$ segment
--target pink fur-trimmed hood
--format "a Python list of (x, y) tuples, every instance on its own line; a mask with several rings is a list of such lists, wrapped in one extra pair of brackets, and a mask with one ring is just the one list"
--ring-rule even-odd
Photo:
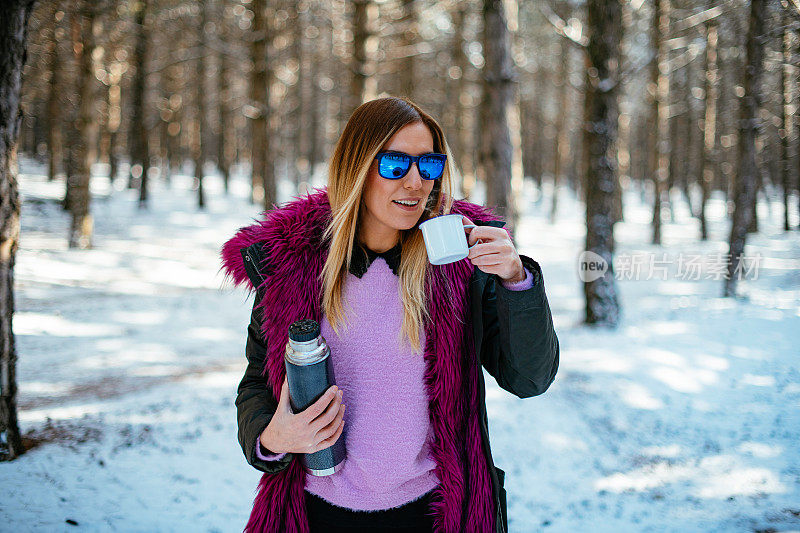
[[(483, 533), (494, 531), (496, 511), (492, 495), (492, 485), (480, 431), (478, 381), (481, 370), (477, 361), (471, 326), (469, 284), (474, 267), (465, 259), (451, 264), (430, 267), (429, 310), (431, 320), (426, 323), (425, 384), (428, 395), (430, 418), (434, 431), (431, 453), (437, 464), (435, 472), (440, 482), (433, 494), (431, 509), (436, 532), (474, 531)], [(326, 190), (322, 189), (295, 199), (262, 215), (255, 224), (241, 228), (221, 249), (222, 268), (227, 279), (260, 295), (261, 299), (256, 305), (264, 309), (262, 331), (264, 338), (269, 339), (264, 371), (273, 394), (277, 399), (285, 374), (283, 355), (290, 324), (302, 318), (322, 319), (320, 273), (327, 257), (327, 244), (321, 240), (331, 214)], [(308, 532), (304, 493), (305, 475), (299, 456), (295, 456), (288, 468), (273, 474), (263, 474), (245, 532)], [(264, 242), (267, 256), (259, 271), (268, 273), (258, 287), (254, 286), (246, 272), (241, 250), (258, 242)], [(477, 223), (500, 219), (489, 210), (463, 200), (455, 200), (451, 212), (465, 215)]]

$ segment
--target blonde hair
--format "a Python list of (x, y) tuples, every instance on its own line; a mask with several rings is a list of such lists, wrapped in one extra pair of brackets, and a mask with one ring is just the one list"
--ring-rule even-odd
[(408, 124), (422, 122), (428, 127), (433, 138), (433, 151), (448, 155), (443, 175), (436, 181), (417, 225), (407, 230), (401, 230), (400, 241), (402, 245), (399, 272), (400, 296), (403, 308), (403, 318), (400, 341), (405, 337), (416, 352), (422, 353), (421, 338), (425, 320), (429, 319), (427, 304), (428, 257), (418, 224), (434, 216), (449, 213), (452, 206), (452, 184), (457, 171), (442, 130), (436, 120), (407, 98), (401, 97), (385, 97), (363, 103), (351, 115), (338, 141), (330, 159), (327, 191), (331, 210), (331, 219), (323, 235), (323, 240), (330, 242), (329, 253), (320, 275), (323, 295), (323, 309), (327, 319), (335, 333), (339, 334), (339, 326), (346, 323), (342, 297), (343, 284), (349, 269), (357, 235), (362, 195), (370, 167), (376, 155), (397, 131)]

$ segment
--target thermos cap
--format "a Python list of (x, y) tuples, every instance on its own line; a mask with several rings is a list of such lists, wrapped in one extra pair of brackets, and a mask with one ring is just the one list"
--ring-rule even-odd
[(305, 319), (294, 322), (289, 328), (289, 338), (296, 342), (304, 342), (311, 341), (320, 336), (321, 329), (319, 324), (314, 319)]

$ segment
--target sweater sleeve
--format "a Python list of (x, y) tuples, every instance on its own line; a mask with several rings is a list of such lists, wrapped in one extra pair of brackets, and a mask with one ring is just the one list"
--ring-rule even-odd
[(283, 453), (278, 454), (272, 453), (261, 445), (260, 440), (261, 439), (257, 439), (256, 448), (256, 456), (260, 459), (265, 461), (269, 461), (280, 460), (287, 454)]
[(502, 283), (505, 288), (514, 291), (520, 291), (529, 289), (534, 286), (535, 283), (533, 275), (528, 268), (524, 268), (526, 275), (525, 279), (518, 282), (510, 282), (503, 280)]

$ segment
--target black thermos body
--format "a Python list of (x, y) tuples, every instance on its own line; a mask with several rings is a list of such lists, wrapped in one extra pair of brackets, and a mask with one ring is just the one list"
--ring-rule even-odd
[[(309, 318), (294, 322), (289, 328), (289, 340), (286, 347), (285, 362), (291, 406), (295, 414), (301, 412), (318, 400), (335, 382), (335, 377), (329, 349), (321, 332), (319, 323)], [(303, 454), (301, 459), (306, 471), (314, 476), (328, 476), (340, 470), (346, 458), (345, 437), (346, 427), (336, 442), (328, 448), (309, 454)]]

